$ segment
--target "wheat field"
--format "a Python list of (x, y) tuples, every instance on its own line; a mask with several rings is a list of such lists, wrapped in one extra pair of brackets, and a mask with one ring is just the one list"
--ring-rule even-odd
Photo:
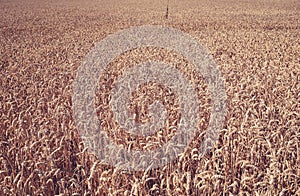
[[(165, 19), (167, 0), (126, 0), (122, 1), (94, 0), (81, 1), (77, 0), (48, 1), (44, 0), (12, 1), (0, 0), (0, 170), (0, 195), (224, 195), (300, 195), (300, 15), (300, 2), (296, 0), (213, 0), (170, 0), (168, 7), (168, 19)], [(86, 146), (80, 136), (72, 115), (72, 103), (73, 81), (84, 57), (96, 44), (107, 36), (120, 30), (141, 25), (160, 25), (176, 28), (192, 36), (204, 46), (213, 57), (223, 77), (227, 97), (226, 118), (218, 139), (211, 151), (202, 156), (199, 149), (208, 121), (210, 109), (209, 93), (201, 76), (198, 77), (198, 96), (202, 104), (201, 129), (183, 155), (161, 168), (135, 172), (126, 172), (101, 162)], [(100, 77), (97, 92), (96, 103), (99, 109), (98, 118), (105, 107), (103, 102), (110, 103), (103, 94), (109, 93), (110, 85), (122, 72), (123, 68), (149, 59), (162, 61), (175, 65), (180, 69), (189, 63), (180, 54), (156, 48), (143, 48), (124, 53), (112, 62), (106, 78)], [(103, 126), (109, 135), (112, 120), (106, 116), (107, 123)], [(118, 133), (123, 143), (128, 143), (126, 133)], [(176, 99), (169, 109), (176, 109)], [(141, 147), (138, 142), (133, 148)]]

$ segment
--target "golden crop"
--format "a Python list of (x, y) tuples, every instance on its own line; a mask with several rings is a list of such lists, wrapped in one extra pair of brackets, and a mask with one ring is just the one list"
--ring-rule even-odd
[[(167, 20), (164, 15), (167, 1), (134, 0), (114, 1), (103, 0), (97, 1), (67, 1), (33, 1), (0, 1), (0, 182), (0, 195), (204, 195), (300, 195), (300, 56), (299, 34), (300, 2), (292, 0), (277, 0), (273, 1), (259, 0), (250, 1), (170, 0)], [(81, 139), (72, 116), (72, 83), (83, 58), (93, 46), (107, 36), (119, 30), (144, 24), (157, 24), (176, 28), (193, 36), (208, 49), (214, 58), (224, 78), (227, 97), (227, 109), (226, 120), (217, 142), (211, 152), (201, 155), (198, 149), (205, 133), (209, 117), (210, 105), (209, 93), (201, 76), (193, 71), (193, 66), (180, 55), (175, 52), (151, 47), (128, 51), (111, 63), (106, 76), (99, 78), (96, 101), (99, 118), (103, 119), (103, 128), (109, 135), (111, 129), (117, 127), (110, 112), (101, 112), (109, 106), (109, 86), (115, 81), (125, 68), (146, 60), (157, 60), (166, 62), (180, 70), (195, 82), (201, 110), (201, 120), (199, 124), (199, 131), (184, 155), (160, 169), (148, 169), (142, 172), (127, 173), (104, 164), (88, 151)], [(161, 131), (146, 138), (137, 138), (137, 143), (125, 132), (119, 129), (117, 137), (111, 136), (114, 141), (121, 143), (130, 150), (135, 148), (150, 149), (168, 140), (177, 124), (178, 118), (176, 96), (169, 108), (169, 132), (165, 133)], [(144, 104), (149, 104), (139, 100), (151, 95), (136, 91), (133, 101), (132, 110), (137, 109), (140, 113), (140, 120), (147, 120)], [(153, 84), (153, 92), (162, 102), (168, 89)]]

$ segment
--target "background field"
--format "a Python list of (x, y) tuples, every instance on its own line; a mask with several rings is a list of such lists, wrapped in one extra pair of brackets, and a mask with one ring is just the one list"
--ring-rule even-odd
[[(225, 194), (258, 195), (300, 195), (300, 105), (300, 43), (300, 2), (296, 0), (256, 0), (252, 1), (214, 0), (170, 0), (169, 11), (169, 20), (164, 18), (167, 1), (157, 0), (115, 0), (81, 1), (77, 0), (51, 1), (0, 1), (0, 195), (132, 195), (199, 195), (203, 194), (216, 195)], [(145, 24), (156, 24), (177, 28), (193, 36), (207, 48), (214, 58), (224, 78), (228, 100), (226, 121), (214, 149), (202, 157), (198, 156), (197, 146), (202, 139), (195, 138), (187, 153), (160, 170), (152, 170), (128, 174), (101, 163), (85, 148), (76, 128), (72, 116), (72, 83), (83, 58), (94, 45), (108, 35), (122, 29)], [(134, 53), (123, 58), (137, 58)], [(148, 53), (156, 53), (149, 49)]]

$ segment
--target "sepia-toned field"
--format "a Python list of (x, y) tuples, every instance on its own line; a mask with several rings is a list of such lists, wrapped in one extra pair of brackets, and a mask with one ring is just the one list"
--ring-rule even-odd
[[(19, 1), (0, 0), (0, 195), (248, 195), (300, 195), (300, 4), (299, 0), (169, 0), (169, 18), (165, 18), (167, 0), (105, 0)], [(198, 151), (208, 123), (210, 109), (209, 94), (205, 89), (204, 80), (199, 76), (198, 96), (202, 106), (202, 119), (198, 133), (185, 153), (169, 164), (161, 168), (135, 172), (126, 172), (104, 164), (86, 148), (73, 119), (72, 102), (73, 82), (84, 57), (96, 44), (107, 36), (123, 29), (142, 25), (160, 25), (176, 28), (192, 36), (204, 46), (214, 58), (224, 79), (227, 98), (227, 108), (226, 119), (214, 148), (203, 156)], [(188, 64), (180, 54), (157, 48), (144, 48), (124, 53), (113, 62), (106, 78), (99, 78), (96, 101), (97, 108), (104, 108), (102, 93), (109, 93), (109, 79), (118, 80), (109, 74), (116, 73), (123, 67), (151, 59), (176, 64), (179, 70)], [(107, 117), (108, 124), (101, 124), (109, 134), (109, 118)], [(124, 135), (119, 134), (119, 141), (128, 143)], [(139, 147), (138, 142), (134, 147)]]

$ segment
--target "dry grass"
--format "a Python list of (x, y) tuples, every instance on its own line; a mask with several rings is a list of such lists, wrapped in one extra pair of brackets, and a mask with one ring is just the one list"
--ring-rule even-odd
[[(258, 195), (300, 195), (300, 134), (299, 130), (300, 96), (299, 13), (300, 5), (298, 1), (277, 0), (270, 2), (265, 0), (245, 1), (198, 1), (194, 0), (184, 1), (170, 0), (168, 21), (164, 16), (167, 1), (128, 0), (124, 1), (64, 1), (55, 2), (27, 1), (0, 1), (0, 120), (0, 195), (178, 195), (216, 195), (225, 194)], [(193, 141), (187, 153), (163, 168), (128, 174), (101, 163), (85, 148), (73, 121), (71, 108), (72, 84), (81, 61), (93, 45), (108, 35), (122, 29), (143, 24), (159, 24), (174, 27), (192, 35), (207, 47), (218, 64), (224, 78), (228, 102), (226, 122), (213, 151), (201, 157), (197, 148), (203, 135), (199, 134)], [(168, 62), (177, 64), (179, 69), (183, 67), (184, 61), (179, 55), (147, 48), (147, 58), (162, 59)], [(125, 54), (113, 63), (110, 71), (119, 70), (126, 59), (139, 59), (145, 52), (137, 50)], [(198, 95), (204, 103), (208, 102), (204, 85), (199, 77)], [(202, 106), (204, 110), (209, 112), (209, 103)], [(207, 118), (207, 114), (203, 112), (203, 119)], [(123, 65), (130, 66), (133, 61)], [(201, 125), (205, 128), (205, 119)], [(101, 101), (101, 93), (97, 96)]]

